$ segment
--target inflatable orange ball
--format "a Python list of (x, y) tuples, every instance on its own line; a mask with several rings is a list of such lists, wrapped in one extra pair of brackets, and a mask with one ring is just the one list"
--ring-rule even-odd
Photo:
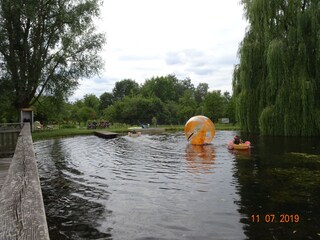
[(214, 137), (215, 133), (215, 127), (212, 121), (208, 118), (204, 116), (198, 115), (200, 116), (195, 116), (189, 119), (185, 125), (184, 129), (185, 135), (187, 139), (191, 144), (196, 145), (201, 145), (210, 143)]

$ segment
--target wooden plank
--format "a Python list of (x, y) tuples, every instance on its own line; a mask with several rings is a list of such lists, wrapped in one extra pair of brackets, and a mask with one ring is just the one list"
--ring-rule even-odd
[(9, 123), (1, 124), (0, 122), (0, 132), (7, 131), (16, 131), (20, 132), (21, 128), (21, 124), (19, 123)]
[(12, 136), (10, 136), (11, 138), (11, 144), (9, 145), (14, 146), (15, 146), (17, 139), (15, 134), (14, 133), (13, 131), (10, 135)]
[(0, 130), (1, 133), (20, 133), (21, 129), (3, 129), (5, 130)]
[(0, 157), (8, 155), (13, 154), (15, 149), (18, 136), (20, 132), (19, 128), (14, 130), (5, 130), (0, 132)]
[(2, 187), (8, 172), (8, 171), (12, 158), (0, 158), (0, 191)]
[(118, 136), (118, 133), (111, 132), (105, 131), (95, 131), (94, 134), (99, 137), (108, 139), (115, 138)]
[(12, 240), (15, 239), (29, 239), (27, 240), (39, 239), (48, 240), (49, 236), (42, 195), (39, 178), (33, 146), (29, 123), (25, 123), (18, 139), (16, 148), (7, 176), (0, 193), (0, 239)]
[(2, 132), (0, 132), (0, 145), (3, 145), (4, 143), (4, 133)]

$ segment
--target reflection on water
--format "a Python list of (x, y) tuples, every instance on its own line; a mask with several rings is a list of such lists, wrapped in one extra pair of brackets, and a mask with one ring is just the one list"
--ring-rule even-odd
[(212, 173), (213, 166), (215, 157), (215, 153), (213, 144), (200, 145), (196, 145), (188, 144), (186, 148), (186, 157), (187, 163), (189, 167), (193, 172), (198, 173)]
[(76, 161), (73, 161), (69, 150), (59, 141), (48, 141), (45, 145), (39, 146), (37, 155), (40, 178), (46, 210), (48, 224), (50, 231), (50, 239), (96, 239), (100, 238), (107, 239), (111, 236), (109, 228), (104, 233), (97, 231), (98, 224), (96, 220), (104, 218), (111, 213), (98, 201), (90, 201), (90, 199), (99, 199), (101, 198), (108, 199), (108, 193), (98, 181), (88, 182)]
[[(219, 239), (318, 239), (320, 235), (320, 189), (320, 141), (313, 139), (303, 139), (265, 138), (245, 137), (253, 143), (253, 149), (246, 151), (228, 151), (226, 145), (237, 132), (217, 131), (213, 144), (198, 146), (188, 145), (182, 133), (159, 135), (144, 135), (138, 138), (123, 137), (107, 140), (91, 136), (36, 142), (35, 147), (51, 239)], [(299, 214), (299, 222), (279, 223), (281, 214)], [(274, 215), (276, 219), (272, 222), (265, 222), (265, 215)], [(257, 223), (257, 214), (260, 218)]]
[(235, 155), (237, 160), (248, 160), (252, 159), (252, 155), (251, 154), (252, 150), (249, 148), (250, 149), (242, 150), (234, 150), (236, 149), (229, 150), (228, 148), (228, 152), (234, 155)]

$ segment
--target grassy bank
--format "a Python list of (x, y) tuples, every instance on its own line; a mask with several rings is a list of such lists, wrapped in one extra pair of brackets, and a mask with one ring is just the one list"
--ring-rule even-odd
[(216, 130), (240, 130), (240, 127), (238, 125), (228, 124), (215, 123), (215, 126)]
[(42, 140), (56, 138), (69, 137), (73, 136), (86, 135), (92, 135), (94, 131), (93, 130), (81, 129), (74, 128), (72, 129), (58, 129), (42, 130), (34, 131), (32, 134), (33, 141), (37, 141)]
[[(32, 133), (32, 135), (33, 141), (37, 141), (41, 140), (57, 138), (68, 137), (86, 135), (91, 135), (93, 134), (95, 130), (94, 129), (78, 128), (72, 128), (62, 129), (54, 128), (56, 129), (40, 130), (36, 131)], [(225, 124), (215, 124), (216, 130), (239, 130), (239, 127), (237, 125)], [(162, 126), (158, 126), (158, 127), (165, 128), (166, 131), (183, 131), (184, 127), (184, 125), (166, 125)], [(119, 127), (111, 127), (103, 130), (120, 133), (127, 133), (128, 130), (127, 127), (121, 127), (117, 126)]]
[[(218, 130), (240, 130), (239, 126), (231, 124), (225, 124), (215, 123), (215, 129)], [(166, 129), (166, 131), (183, 131), (184, 129), (184, 125), (165, 125), (163, 126), (159, 126)]]

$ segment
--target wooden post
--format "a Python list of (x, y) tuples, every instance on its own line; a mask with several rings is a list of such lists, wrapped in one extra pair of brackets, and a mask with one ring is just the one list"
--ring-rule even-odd
[(14, 155), (5, 181), (0, 193), (0, 239), (13, 240), (21, 239), (28, 240), (39, 239), (48, 240), (49, 236), (43, 201), (38, 172), (29, 123), (25, 123), (19, 135)]

